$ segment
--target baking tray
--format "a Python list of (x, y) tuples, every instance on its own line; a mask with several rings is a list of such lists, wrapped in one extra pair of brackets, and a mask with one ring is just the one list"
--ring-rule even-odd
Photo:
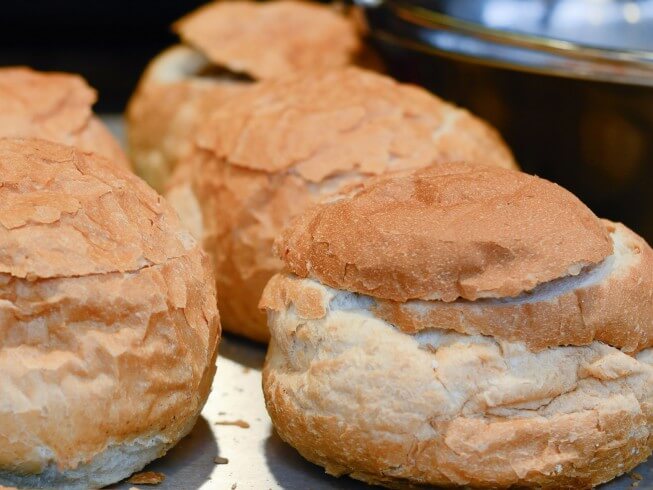
[[(261, 385), (261, 369), (265, 355), (265, 346), (226, 334), (221, 342), (217, 372), (211, 394), (199, 420), (191, 433), (165, 456), (149, 465), (143, 471), (156, 471), (165, 475), (165, 480), (156, 487), (123, 483), (109, 487), (113, 489), (129, 490), (134, 488), (164, 490), (265, 490), (269, 489), (310, 490), (340, 489), (347, 490), (371, 490), (369, 486), (346, 477), (335, 478), (325, 474), (323, 469), (306, 461), (293, 449), (284, 443), (274, 431), (265, 409)], [(602, 486), (600, 490), (622, 490), (636, 488), (643, 490), (653, 490), (653, 458), (639, 466), (631, 473)], [(118, 115), (103, 118), (114, 133), (124, 142), (122, 123)], [(227, 464), (216, 464), (216, 457), (229, 459)]]

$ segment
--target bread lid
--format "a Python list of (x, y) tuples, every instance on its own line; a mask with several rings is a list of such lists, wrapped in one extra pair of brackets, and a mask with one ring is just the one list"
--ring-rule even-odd
[(527, 174), (493, 167), (464, 164), (444, 164), (424, 169), (375, 178), (341, 193), (332, 199), (309, 210), (287, 228), (276, 244), (276, 251), (293, 273), (301, 277), (312, 277), (331, 287), (396, 301), (415, 299), (453, 301), (459, 298), (468, 299), (514, 297), (552, 280), (578, 274), (584, 269), (598, 264), (612, 253), (612, 242), (602, 222), (572, 194), (555, 184)]
[(43, 73), (24, 67), (0, 68), (0, 137), (41, 138), (73, 145), (87, 151), (92, 151), (110, 159), (115, 164), (129, 169), (130, 165), (119, 144), (104, 125), (94, 115), (91, 108), (96, 101), (96, 93), (81, 77), (71, 74), (53, 72)]
[(290, 0), (267, 2), (227, 1), (213, 2), (180, 19), (173, 27), (183, 41), (199, 50), (213, 62), (234, 71), (262, 79), (281, 76), (299, 70), (321, 68), (331, 68), (346, 65), (361, 48), (353, 23), (330, 7)]
[(92, 115), (91, 106), (96, 102), (96, 93), (80, 76), (63, 73), (40, 73), (25, 67), (0, 68), (0, 134), (7, 136), (14, 135), (47, 137), (51, 135), (76, 133), (85, 127)]
[(38, 139), (0, 138), (0, 273), (28, 279), (77, 276), (118, 271), (134, 271), (182, 255), (193, 241), (186, 232), (180, 232), (176, 216), (163, 199), (133, 174), (94, 154), (82, 152), (71, 147)]
[(398, 83), (391, 78), (358, 68), (351, 68), (293, 75), (281, 79), (261, 82), (227, 100), (221, 99), (207, 121), (199, 128), (196, 142), (199, 148), (213, 152), (218, 159), (249, 169), (273, 173), (291, 171), (310, 182), (319, 182), (331, 176), (353, 171), (371, 175), (384, 173), (388, 170), (412, 168), (448, 160), (484, 158), (485, 163), (508, 167), (515, 165), (510, 152), (494, 130), (467, 112), (443, 101), (425, 90), (414, 86)]

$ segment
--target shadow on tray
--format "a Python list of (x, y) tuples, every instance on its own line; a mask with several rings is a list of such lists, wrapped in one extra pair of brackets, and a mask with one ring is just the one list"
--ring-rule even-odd
[[(143, 471), (161, 472), (165, 475), (165, 479), (161, 484), (151, 488), (159, 490), (177, 489), (190, 490), (198, 489), (209, 480), (215, 466), (215, 457), (220, 453), (209, 424), (204, 418), (200, 417), (190, 434), (184, 438), (162, 458), (156, 460), (145, 467)], [(106, 488), (117, 490), (126, 490), (136, 486), (126, 482), (117, 485)]]

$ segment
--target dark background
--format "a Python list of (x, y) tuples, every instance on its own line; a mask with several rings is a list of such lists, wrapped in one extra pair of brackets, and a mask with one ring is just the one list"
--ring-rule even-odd
[(40, 70), (56, 70), (80, 73), (99, 91), (99, 100), (95, 108), (97, 112), (121, 112), (148, 60), (165, 47), (175, 43), (178, 38), (171, 32), (170, 23), (208, 0), (113, 0), (107, 1), (89, 0), (85, 1), (37, 0), (2, 0), (2, 12), (0, 16), (0, 65), (27, 65)]

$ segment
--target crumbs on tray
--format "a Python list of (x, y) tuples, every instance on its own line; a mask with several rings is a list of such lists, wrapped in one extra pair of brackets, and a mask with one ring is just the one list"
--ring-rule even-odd
[(127, 481), (133, 484), (157, 485), (161, 483), (165, 480), (165, 476), (163, 473), (151, 471), (146, 471), (132, 475)]
[(232, 426), (237, 426), (241, 428), (246, 429), (250, 428), (250, 424), (244, 420), (238, 419), (239, 420), (231, 421), (217, 421), (213, 424), (217, 425)]

